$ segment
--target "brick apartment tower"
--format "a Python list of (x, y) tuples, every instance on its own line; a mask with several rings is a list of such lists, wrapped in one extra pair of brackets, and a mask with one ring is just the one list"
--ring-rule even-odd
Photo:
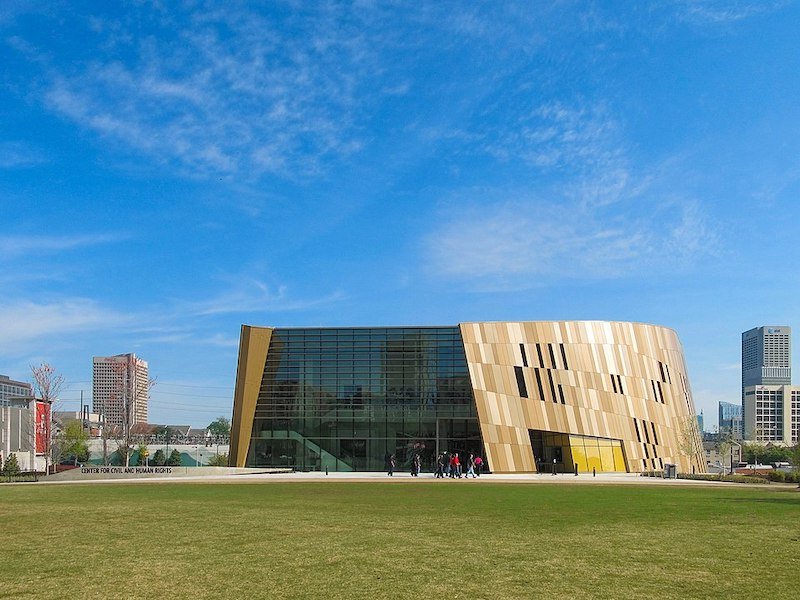
[(132, 353), (103, 357), (93, 357), (93, 412), (103, 415), (106, 424), (125, 427), (125, 409), (128, 408), (128, 427), (140, 423), (146, 423), (148, 416), (149, 380), (148, 363)]

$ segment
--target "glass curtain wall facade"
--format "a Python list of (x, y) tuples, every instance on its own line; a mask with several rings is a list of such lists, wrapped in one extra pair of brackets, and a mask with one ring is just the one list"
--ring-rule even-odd
[(384, 469), (390, 455), (394, 455), (398, 469), (408, 469), (414, 454), (420, 454), (424, 470), (433, 470), (437, 453), (444, 451), (474, 452), (484, 456), (462, 338), (458, 327), (358, 328), (273, 329), (255, 410), (247, 467), (290, 467), (298, 470), (377, 471)]

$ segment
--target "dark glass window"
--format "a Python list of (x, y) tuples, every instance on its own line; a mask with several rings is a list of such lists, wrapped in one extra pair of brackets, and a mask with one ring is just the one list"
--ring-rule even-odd
[(528, 364), (527, 357), (525, 349), (524, 344), (519, 344), (520, 351), (522, 356), (523, 366), (528, 367)]
[(553, 369), (557, 368), (556, 363), (555, 356), (552, 344), (548, 344), (548, 349), (551, 362), (551, 366)]
[(537, 381), (537, 385), (540, 396), (540, 400), (544, 401), (544, 394), (543, 387), (541, 379), (540, 371), (537, 367), (537, 369), (534, 369), (535, 375)]
[(551, 394), (552, 399), (554, 403), (558, 403), (558, 399), (557, 398), (553, 379), (551, 370), (547, 370), (547, 372)]
[(569, 370), (569, 368), (565, 350), (565, 347), (563, 343), (560, 343), (559, 346), (560, 346), (560, 350), (563, 361), (564, 367), (565, 370)]
[(541, 346), (538, 342), (536, 345), (536, 347), (539, 363), (539, 367), (545, 367), (542, 353)]
[(524, 398), (528, 398), (527, 387), (524, 379), (524, 375), (521, 367), (515, 365), (514, 370), (518, 387), (519, 395)]

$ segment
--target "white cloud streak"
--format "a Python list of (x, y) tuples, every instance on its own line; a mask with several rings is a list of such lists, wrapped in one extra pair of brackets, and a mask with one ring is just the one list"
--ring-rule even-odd
[(705, 25), (720, 25), (739, 22), (756, 16), (776, 11), (787, 5), (786, 0), (684, 0), (677, 5), (678, 17), (683, 21)]
[(426, 241), (426, 251), (433, 274), (504, 288), (530, 288), (559, 279), (609, 279), (640, 275), (656, 267), (662, 275), (690, 267), (702, 258), (715, 252), (716, 234), (698, 206), (692, 202), (666, 202), (649, 217), (631, 218), (624, 221), (609, 216), (602, 208), (533, 200), (487, 204), (461, 211), (461, 216), (444, 219)]
[(16, 355), (32, 344), (50, 343), (55, 339), (74, 333), (116, 329), (130, 324), (129, 317), (104, 307), (92, 300), (83, 298), (70, 298), (51, 302), (36, 302), (27, 300), (8, 302), (0, 305), (0, 352), (10, 355)]
[[(92, 30), (110, 50), (104, 58), (95, 58), (73, 73), (57, 72), (46, 93), (46, 103), (54, 110), (78, 124), (191, 175), (256, 178), (265, 173), (302, 175), (319, 171), (324, 160), (349, 156), (360, 148), (358, 113), (363, 107), (365, 88), (379, 69), (364, 31), (358, 26), (358, 15), (334, 6), (271, 20), (232, 5), (220, 10), (199, 11), (186, 15), (161, 15), (160, 35), (139, 39), (132, 35), (135, 25), (120, 21), (91, 20)], [(122, 62), (113, 58), (118, 48), (131, 53), (135, 59)], [(394, 94), (400, 82), (389, 84), (386, 94)], [(297, 27), (305, 32), (302, 36), (288, 34)]]
[(4, 142), (0, 142), (0, 169), (13, 170), (31, 168), (47, 162), (46, 158), (42, 153), (26, 144), (19, 142), (8, 141)]
[(24, 255), (49, 253), (76, 249), (83, 247), (118, 242), (128, 238), (122, 234), (83, 234), (68, 236), (50, 236), (32, 235), (28, 236), (18, 235), (0, 235), (0, 256), (7, 259)]
[(336, 292), (316, 298), (296, 298), (291, 295), (288, 288), (284, 285), (270, 286), (261, 281), (254, 279), (246, 279), (236, 284), (234, 288), (226, 292), (199, 302), (179, 303), (180, 311), (196, 316), (206, 316), (236, 313), (252, 313), (257, 314), (298, 311), (326, 305), (342, 300), (345, 296), (342, 292)]

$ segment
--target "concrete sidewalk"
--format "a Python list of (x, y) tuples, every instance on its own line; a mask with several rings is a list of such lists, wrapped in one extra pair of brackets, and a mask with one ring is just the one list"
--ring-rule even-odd
[[(199, 474), (195, 476), (187, 473), (179, 477), (125, 477), (61, 480), (42, 480), (37, 483), (22, 483), (10, 485), (55, 485), (133, 483), (200, 483), (256, 484), (306, 482), (382, 482), (407, 484), (474, 485), (493, 483), (544, 485), (552, 484), (611, 485), (728, 486), (740, 487), (752, 485), (738, 483), (643, 477), (636, 473), (598, 473), (595, 477), (591, 474), (556, 474), (485, 474), (476, 478), (446, 479), (436, 479), (432, 473), (422, 473), (417, 477), (412, 477), (409, 473), (397, 472), (390, 478), (385, 472), (370, 472), (348, 473), (332, 472), (327, 475), (323, 472), (266, 473), (262, 471), (246, 473)], [(792, 484), (773, 484), (768, 487), (797, 488)]]

